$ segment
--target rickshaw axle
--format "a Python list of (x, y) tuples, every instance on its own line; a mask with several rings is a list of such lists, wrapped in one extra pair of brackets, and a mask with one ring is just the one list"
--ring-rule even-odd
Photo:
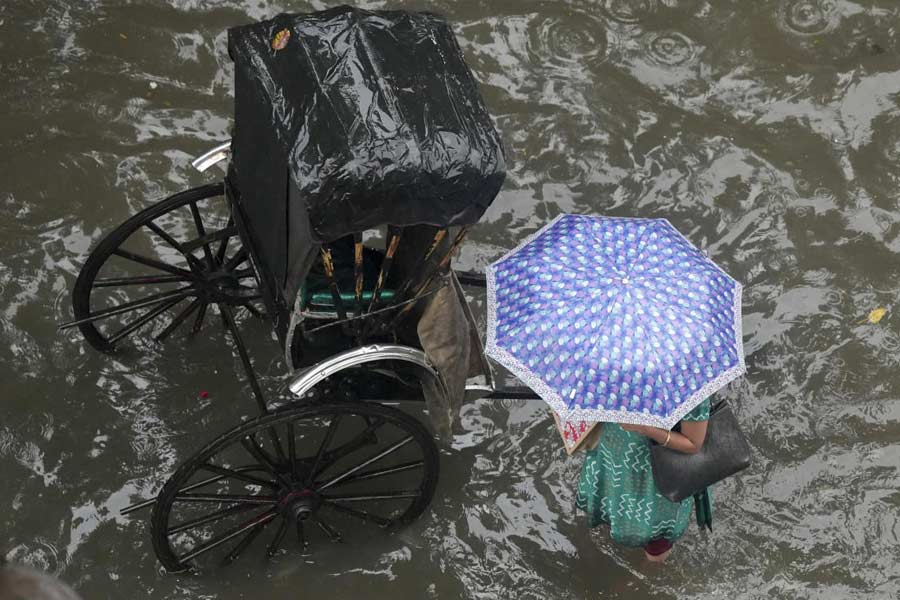
[(211, 272), (205, 273), (202, 281), (197, 282), (200, 286), (200, 293), (206, 302), (234, 306), (245, 305), (252, 300), (258, 299), (262, 296), (257, 289), (243, 287), (240, 282), (241, 276), (236, 272), (224, 270), (218, 270)]
[(304, 489), (291, 491), (284, 496), (279, 503), (279, 509), (287, 518), (298, 522), (307, 520), (318, 510), (321, 505), (321, 497), (313, 490), (309, 488), (302, 488)]

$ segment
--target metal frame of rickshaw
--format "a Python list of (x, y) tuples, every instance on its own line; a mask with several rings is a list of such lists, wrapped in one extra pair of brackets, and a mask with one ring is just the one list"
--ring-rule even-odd
[[(267, 482), (276, 485), (277, 506), (265, 514), (266, 522), (247, 521), (239, 531), (231, 531), (213, 538), (216, 546), (247, 533), (225, 558), (234, 560), (252, 541), (254, 531), (261, 532), (269, 522), (295, 520), (299, 538), (303, 538), (301, 524), (305, 518), (314, 518), (321, 502), (329, 502), (329, 496), (321, 496), (321, 490), (356, 479), (404, 471), (412, 464), (359, 471), (415, 438), (422, 454), (423, 485), (410, 508), (391, 523), (409, 523), (426, 508), (438, 479), (437, 450), (433, 436), (417, 419), (389, 406), (408, 400), (422, 401), (426, 383), (451, 405), (448, 388), (439, 370), (431, 362), (423, 349), (397, 343), (366, 342), (365, 327), (352, 327), (347, 322), (370, 318), (378, 313), (393, 311), (373, 340), (394, 338), (403, 314), (426, 296), (434, 292), (433, 279), (450, 266), (450, 258), (463, 239), (466, 227), (453, 240), (439, 261), (428, 262), (424, 281), (405, 280), (397, 296), (374, 309), (393, 251), (385, 253), (381, 260), (379, 279), (367, 312), (361, 312), (363, 245), (361, 232), (354, 235), (354, 268), (356, 311), (352, 317), (344, 310), (333, 267), (328, 270), (332, 250), (323, 247), (321, 258), (334, 299), (331, 310), (301, 311), (301, 301), (288, 309), (278, 291), (271, 289), (266, 265), (262, 265), (240, 205), (239, 190), (229, 188), (233, 185), (228, 176), (220, 188), (205, 186), (174, 195), (136, 214), (103, 239), (86, 262), (91, 265), (95, 251), (100, 254), (93, 270), (85, 264), (73, 291), (76, 320), (61, 326), (61, 330), (78, 325), (90, 343), (100, 350), (109, 351), (117, 339), (129, 335), (186, 296), (189, 287), (94, 312), (88, 304), (91, 292), (101, 283), (94, 278), (112, 254), (177, 275), (139, 277), (137, 283), (177, 280), (184, 271), (134, 254), (120, 247), (133, 232), (132, 224), (145, 225), (185, 256), (193, 272), (190, 253), (203, 246), (211, 269), (209, 279), (196, 280), (195, 305), (202, 300), (207, 303), (198, 311), (195, 332), (208, 304), (218, 304), (226, 330), (230, 332), (261, 416), (241, 423), (206, 444), (202, 449), (185, 459), (154, 498), (136, 503), (119, 511), (124, 515), (142, 508), (153, 507), (151, 532), (157, 556), (169, 571), (186, 570), (193, 558), (213, 548), (203, 541), (185, 554), (176, 554), (170, 543), (172, 533), (213, 521), (215, 516), (241, 507), (240, 503), (171, 527), (170, 509), (180, 500), (224, 502), (214, 494), (193, 491), (226, 478), (267, 485), (266, 481), (252, 473), (264, 465), (275, 479)], [(404, 440), (327, 482), (316, 480), (320, 458), (333, 464), (375, 438), (375, 432), (359, 434), (334, 449), (328, 447), (333, 424), (342, 417), (334, 416), (312, 464), (296, 462), (308, 460), (293, 454), (293, 433), (288, 439), (290, 459), (286, 459), (273, 423), (293, 419), (313, 419), (322, 412), (333, 415), (354, 414), (368, 424), (391, 421), (407, 436)], [(262, 299), (270, 312), (288, 363), (297, 370), (287, 388), (297, 399), (275, 406), (267, 403), (235, 318), (234, 306), (247, 306), (251, 298)], [(481, 398), (516, 400), (531, 400), (540, 398), (525, 386), (498, 388), (491, 365), (485, 356), (477, 325), (461, 286), (486, 287), (484, 274), (452, 271), (449, 280), (459, 301), (485, 382), (465, 385), (463, 402)], [(153, 223), (153, 219), (190, 201), (189, 195), (213, 193), (224, 196), (230, 215), (229, 226), (217, 232), (204, 233), (196, 204), (190, 204), (199, 237), (182, 246)], [(255, 278), (258, 290), (237, 286), (219, 289), (216, 266), (229, 268), (210, 254), (209, 244), (220, 239), (219, 254), (223, 254), (228, 238), (235, 235), (240, 239), (245, 257), (235, 262), (234, 256), (226, 262), (238, 265), (249, 258), (252, 267), (243, 277)], [(343, 342), (340, 350), (317, 348), (318, 356), (302, 366), (296, 364), (291, 336), (298, 330), (303, 332), (298, 344), (305, 343), (316, 330), (340, 325)], [(146, 306), (153, 309), (108, 339), (88, 337), (96, 320)], [(245, 446), (255, 464), (230, 468), (213, 465), (215, 452), (237, 442)], [(229, 158), (230, 140), (197, 157), (192, 164), (200, 173)], [(395, 382), (379, 395), (369, 397), (364, 390), (346, 389), (360, 383), (364, 386), (386, 375)], [(287, 319), (298, 315), (325, 323), (308, 330), (305, 321), (279, 331)], [(271, 433), (275, 456), (268, 455), (253, 436)], [(191, 306), (174, 319), (156, 339), (167, 337), (191, 312)], [(423, 259), (427, 262), (443, 238), (436, 235)], [(269, 548), (269, 553), (282, 542), (284, 523)], [(198, 482), (193, 478), (203, 469), (216, 475)], [(104, 279), (104, 286), (126, 284), (128, 280)], [(401, 234), (397, 229), (389, 246), (396, 248)], [(240, 496), (242, 503), (257, 503), (258, 497)], [(335, 532), (318, 522), (334, 542)], [(290, 467), (290, 482), (284, 478), (282, 469)], [(329, 378), (345, 371), (348, 377)], [(86, 288), (78, 292), (83, 275)], [(413, 391), (412, 399), (401, 393)], [(354, 340), (357, 346), (344, 350)], [(312, 489), (316, 498), (305, 495)], [(338, 507), (352, 514), (352, 508)], [(394, 498), (407, 498), (400, 492)]]
[[(430, 378), (446, 395), (446, 389), (442, 377), (432, 366), (424, 352), (420, 349), (398, 344), (368, 344), (342, 352), (304, 369), (294, 377), (288, 387), (293, 394), (299, 398), (311, 390), (318, 384), (338, 372), (373, 362), (392, 360), (403, 362), (415, 368), (420, 378)], [(476, 348), (485, 366), (486, 383), (482, 384), (466, 384), (466, 401), (478, 399), (539, 400), (539, 396), (528, 387), (520, 386), (497, 388), (491, 365), (484, 357), (483, 347)], [(268, 411), (251, 362), (236, 327), (231, 327), (232, 331), (244, 368), (262, 412)], [(203, 172), (227, 159), (230, 151), (231, 139), (207, 151), (194, 159), (191, 164), (198, 172)], [(483, 273), (463, 271), (453, 271), (460, 285), (481, 288), (486, 288), (486, 279)], [(306, 317), (334, 320), (338, 318), (337, 313), (320, 312)], [(242, 242), (250, 248), (251, 256), (255, 252), (250, 235), (241, 235)], [(476, 327), (469, 307), (464, 301), (463, 307), (470, 326)], [(232, 211), (238, 214), (240, 209), (232, 204)], [(262, 285), (264, 294), (273, 292)], [(289, 342), (284, 353), (290, 353)]]

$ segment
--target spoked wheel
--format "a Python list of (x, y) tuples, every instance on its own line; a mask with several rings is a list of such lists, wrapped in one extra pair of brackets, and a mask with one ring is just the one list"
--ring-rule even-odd
[(257, 313), (252, 303), (261, 297), (247, 253), (240, 243), (224, 193), (224, 184), (217, 183), (188, 190), (169, 197), (133, 216), (105, 237), (90, 255), (79, 275), (73, 291), (74, 321), (62, 327), (78, 326), (86, 339), (96, 349), (107, 352), (140, 330), (151, 330), (156, 341), (162, 341), (183, 325), (198, 331), (202, 325), (209, 305), (215, 303), (246, 307)]
[(431, 501), (438, 478), (438, 452), (430, 434), (416, 419), (394, 408), (372, 403), (350, 402), (312, 405), (279, 411), (240, 425), (216, 439), (182, 465), (159, 492), (152, 514), (152, 534), (155, 553), (167, 570), (175, 572), (229, 563), (248, 552), (273, 555), (283, 550), (307, 552), (328, 541), (361, 541), (371, 536), (410, 523), (424, 511)]

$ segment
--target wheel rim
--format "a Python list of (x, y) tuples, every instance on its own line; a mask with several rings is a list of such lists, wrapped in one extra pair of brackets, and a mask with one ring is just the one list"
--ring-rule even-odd
[(260, 300), (259, 289), (248, 257), (237, 236), (222, 182), (189, 190), (170, 197), (136, 214), (105, 237), (92, 252), (80, 273), (73, 290), (74, 321), (90, 344), (100, 351), (110, 351), (139, 332), (150, 331), (156, 341), (163, 341), (181, 327), (197, 333), (204, 323), (210, 304), (225, 303), (234, 306), (243, 306), (256, 313), (254, 303)]
[(438, 453), (429, 433), (417, 420), (396, 409), (376, 404), (338, 403), (297, 408), (268, 415), (242, 425), (221, 436), (184, 463), (162, 489), (154, 506), (152, 521), (154, 547), (160, 561), (171, 572), (231, 562), (247, 552), (258, 537), (257, 549), (271, 556), (293, 547), (305, 552), (314, 550), (324, 541), (340, 542), (346, 534), (358, 539), (409, 523), (428, 507), (437, 481)]

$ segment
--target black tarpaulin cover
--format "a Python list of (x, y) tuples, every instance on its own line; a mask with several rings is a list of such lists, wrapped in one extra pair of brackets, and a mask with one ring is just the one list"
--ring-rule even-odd
[[(437, 15), (396, 11), (366, 11), (346, 6), (309, 14), (280, 15), (270, 20), (229, 30), (229, 52), (235, 64), (235, 130), (232, 162), (244, 210), (260, 247), (260, 255), (278, 288), (295, 284), (296, 270), (305, 267), (309, 246), (385, 224), (463, 225), (477, 222), (499, 191), (505, 176), (505, 164), (500, 141), (449, 25)], [(311, 240), (291, 239), (301, 233)]]

